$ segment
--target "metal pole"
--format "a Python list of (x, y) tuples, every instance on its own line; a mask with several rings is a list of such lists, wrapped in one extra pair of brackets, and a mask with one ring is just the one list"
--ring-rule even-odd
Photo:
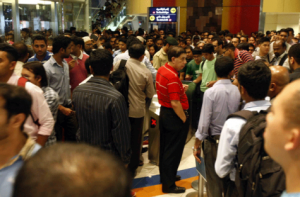
[(89, 20), (90, 22), (89, 17), (89, 0), (85, 0), (85, 4), (84, 15), (84, 27), (86, 32), (89, 32), (90, 31), (90, 27)]
[(57, 10), (58, 8), (56, 2), (51, 2), (51, 27), (53, 35), (53, 37), (57, 36), (58, 34), (58, 19)]
[(5, 21), (3, 11), (3, 2), (0, 2), (0, 33), (3, 37), (5, 34)]
[(14, 42), (20, 42), (21, 40), (20, 27), (20, 23), (19, 8), (19, 4), (18, 0), (12, 0), (12, 17), (13, 21), (14, 37)]
[(177, 7), (177, 36), (181, 35), (180, 34), (180, 7)]
[(266, 13), (263, 12), (263, 0), (261, 0), (260, 5), (260, 11), (259, 24), (259, 28), (258, 30), (263, 32), (264, 34), (265, 23)]

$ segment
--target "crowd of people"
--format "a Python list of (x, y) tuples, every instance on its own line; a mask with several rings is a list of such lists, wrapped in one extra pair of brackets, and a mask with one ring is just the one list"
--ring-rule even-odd
[[(100, 196), (121, 197), (134, 196), (134, 192), (130, 191), (132, 178), (136, 175), (137, 168), (142, 165), (141, 156), (144, 120), (153, 96), (157, 94), (160, 105), (160, 156), (159, 169), (163, 193), (184, 193), (186, 188), (176, 186), (176, 182), (181, 178), (177, 173), (190, 125), (196, 130), (193, 153), (197, 162), (201, 163), (200, 156), (202, 148), (205, 161), (207, 180), (207, 192), (209, 197), (261, 196), (300, 196), (299, 180), (300, 146), (299, 103), (300, 53), (299, 34), (295, 37), (293, 29), (289, 28), (263, 33), (255, 32), (248, 36), (241, 32), (233, 34), (227, 30), (216, 33), (212, 32), (197, 32), (186, 31), (177, 36), (172, 32), (162, 30), (154, 30), (148, 33), (141, 29), (134, 32), (125, 27), (116, 31), (107, 30), (100, 32), (98, 25), (93, 25), (91, 34), (84, 32), (76, 32), (76, 28), (71, 28), (69, 32), (56, 36), (40, 33), (31, 37), (28, 29), (22, 29), (22, 42), (15, 42), (9, 38), (0, 44), (0, 128), (0, 197), (21, 196), (31, 197), (46, 196)], [(194, 102), (190, 104), (186, 92), (190, 85), (183, 85), (183, 81), (195, 84)], [(71, 142), (86, 143), (80, 145)]]

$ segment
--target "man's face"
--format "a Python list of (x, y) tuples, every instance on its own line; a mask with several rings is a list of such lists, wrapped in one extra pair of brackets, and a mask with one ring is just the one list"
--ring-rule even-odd
[(118, 38), (115, 42), (115, 50), (119, 50), (119, 41)]
[(186, 40), (188, 46), (192, 44), (191, 38), (190, 40), (189, 38), (187, 39)]
[(250, 43), (255, 44), (255, 40), (254, 37), (250, 37), (248, 43)]
[(199, 38), (197, 37), (194, 38), (194, 42), (195, 46), (199, 41)]
[(180, 46), (183, 48), (186, 48), (187, 46), (184, 42), (180, 42)]
[(1, 98), (0, 96), (0, 140), (6, 139), (9, 135), (10, 130), (11, 130), (9, 125), (10, 121), (8, 119), (8, 115), (7, 111), (4, 107), (6, 102), (5, 101), (2, 96)]
[(21, 35), (23, 38), (27, 38), (27, 33), (25, 31), (21, 31)]
[(131, 30), (128, 31), (128, 36), (132, 35), (133, 33), (133, 31)]
[(218, 41), (213, 41), (212, 43), (214, 47), (214, 52), (216, 53), (220, 52), (219, 51)]
[(111, 46), (114, 47), (115, 45), (116, 38), (111, 38), (110, 41)]
[(205, 44), (204, 43), (200, 43), (199, 45), (198, 43), (198, 48), (200, 48), (202, 50)]
[(229, 36), (227, 36), (225, 37), (227, 41), (231, 41), (232, 38)]
[(127, 50), (126, 43), (122, 42), (119, 42), (119, 49), (124, 52), (125, 51)]
[(286, 42), (288, 38), (288, 34), (285, 32), (280, 32), (280, 39), (285, 42)]
[(76, 54), (80, 54), (80, 52), (82, 49), (81, 50), (81, 45), (77, 44), (77, 45), (74, 44), (71, 54), (75, 55)]
[(208, 38), (208, 43), (212, 43), (212, 41), (213, 35), (209, 35)]
[(12, 35), (8, 35), (7, 39), (9, 40), (7, 41), (10, 41), (14, 42), (14, 36)]
[(40, 78), (37, 78), (32, 72), (25, 68), (23, 68), (22, 71), (21, 75), (23, 75), (21, 76), (29, 80), (30, 82), (39, 87), (40, 86), (39, 81)]
[(223, 56), (225, 57), (226, 56), (232, 58), (230, 59), (234, 59), (234, 52), (230, 49), (228, 49), (224, 51)]
[(210, 61), (213, 59), (214, 55), (209, 53), (203, 53), (204, 58)]
[(200, 63), (202, 59), (202, 55), (196, 54), (192, 56), (194, 57), (193, 58), (198, 65)]
[(174, 58), (173, 62), (175, 66), (175, 70), (179, 71), (183, 69), (185, 66), (187, 62), (186, 60), (187, 56), (184, 52), (183, 54), (181, 54), (178, 58)]
[(164, 35), (164, 30), (160, 30), (159, 33), (160, 35)]
[(270, 46), (270, 42), (264, 42), (260, 44), (260, 51), (264, 54), (270, 53), (269, 52)]
[(74, 44), (72, 41), (64, 51), (63, 56), (64, 58), (68, 58), (73, 51)]
[(187, 59), (192, 59), (193, 58), (193, 54), (191, 49), (187, 48), (189, 49), (184, 50), (186, 51)]
[(204, 38), (208, 38), (209, 33), (204, 33)]
[(33, 49), (35, 53), (39, 56), (45, 56), (47, 51), (47, 45), (44, 40), (35, 40), (33, 44)]
[(240, 43), (247, 43), (247, 38), (243, 37), (241, 37), (240, 41), (241, 39)]
[(85, 47), (85, 51), (87, 52), (91, 52), (93, 48), (93, 44), (92, 40), (88, 40), (90, 41), (86, 41), (84, 47)]
[(237, 47), (237, 46), (239, 43), (239, 42), (238, 38), (233, 38), (232, 41), (231, 41), (234, 46)]
[(146, 44), (148, 47), (154, 44), (153, 41), (153, 39), (148, 39), (146, 43)]
[(276, 41), (273, 45), (273, 50), (276, 57), (278, 57), (285, 52), (286, 48), (282, 47), (282, 44), (277, 44)]
[(271, 32), (271, 36), (272, 36), (276, 35), (275, 32)]
[(255, 49), (253, 47), (249, 47), (249, 53), (253, 54), (251, 53), (253, 53)]
[(7, 76), (12, 74), (16, 64), (16, 61), (12, 61), (11, 63), (7, 57), (7, 52), (3, 51), (0, 51), (0, 78), (7, 77)]
[(158, 40), (156, 43), (156, 45), (159, 49), (163, 47), (163, 41), (162, 40)]

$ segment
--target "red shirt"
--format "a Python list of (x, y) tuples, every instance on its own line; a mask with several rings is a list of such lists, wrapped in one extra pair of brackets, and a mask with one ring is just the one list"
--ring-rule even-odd
[(238, 73), (238, 69), (244, 64), (250, 61), (253, 61), (254, 59), (251, 54), (247, 51), (246, 50), (242, 50), (240, 51), (235, 55), (234, 68), (235, 77), (237, 78)]
[(159, 103), (163, 106), (168, 108), (172, 108), (171, 101), (173, 100), (179, 100), (184, 110), (188, 110), (189, 106), (188, 99), (185, 93), (182, 83), (179, 78), (178, 76), (178, 72), (171, 66), (166, 63), (165, 65), (159, 68), (157, 73), (156, 80), (156, 89), (158, 97)]
[[(70, 79), (71, 91), (73, 91), (79, 84), (80, 83), (87, 78), (87, 72), (85, 66), (85, 62), (89, 57), (89, 56), (85, 54), (81, 54), (83, 55), (81, 59), (77, 59), (75, 64), (74, 68), (70, 70)], [(65, 59), (68, 63), (72, 60), (74, 59), (70, 56), (70, 57)]]

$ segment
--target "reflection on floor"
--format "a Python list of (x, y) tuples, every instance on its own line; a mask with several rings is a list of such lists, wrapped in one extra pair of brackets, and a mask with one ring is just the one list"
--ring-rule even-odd
[(149, 163), (148, 156), (148, 152), (143, 153), (144, 162), (143, 166), (138, 168), (137, 176), (135, 178), (133, 182), (133, 187), (137, 197), (150, 197), (154, 196), (165, 197), (185, 197), (186, 195), (196, 191), (191, 187), (191, 183), (195, 180), (198, 180), (198, 175), (195, 166), (195, 161), (194, 157), (192, 153), (192, 148), (194, 144), (194, 138), (192, 138), (186, 145), (184, 149), (183, 155), (181, 161), (177, 174), (183, 178), (179, 181), (175, 183), (179, 186), (184, 187), (187, 189), (185, 193), (181, 194), (166, 194), (162, 193), (158, 166), (153, 164)]

